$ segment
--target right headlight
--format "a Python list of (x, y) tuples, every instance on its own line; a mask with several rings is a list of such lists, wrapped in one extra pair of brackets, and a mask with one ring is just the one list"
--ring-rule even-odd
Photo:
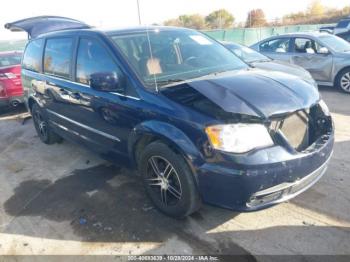
[(218, 125), (210, 126), (205, 129), (206, 132), (212, 147), (218, 150), (234, 153), (245, 153), (255, 148), (271, 146), (274, 144), (270, 135), (267, 129), (264, 125), (260, 124), (229, 124), (225, 125)]
[(323, 112), (326, 116), (330, 116), (330, 112), (328, 107), (326, 103), (325, 104), (324, 100), (321, 99), (319, 102), (319, 105)]

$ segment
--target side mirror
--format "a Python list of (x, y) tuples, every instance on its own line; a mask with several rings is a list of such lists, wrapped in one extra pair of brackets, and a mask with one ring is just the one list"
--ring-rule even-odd
[(327, 47), (321, 47), (318, 52), (320, 54), (329, 54), (329, 51)]
[(90, 87), (98, 91), (111, 92), (122, 92), (124, 91), (121, 79), (120, 78), (116, 72), (98, 72), (90, 75)]

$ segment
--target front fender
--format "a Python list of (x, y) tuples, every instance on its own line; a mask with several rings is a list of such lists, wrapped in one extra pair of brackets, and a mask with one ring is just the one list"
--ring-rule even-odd
[(155, 120), (151, 120), (142, 123), (136, 126), (130, 136), (128, 142), (128, 147), (129, 155), (132, 156), (133, 161), (135, 161), (134, 156), (134, 150), (136, 145), (144, 136), (148, 136), (165, 141), (175, 148), (182, 154), (192, 170), (192, 171), (196, 171), (196, 166), (200, 166), (204, 162), (202, 154), (185, 133), (175, 126), (165, 122)]

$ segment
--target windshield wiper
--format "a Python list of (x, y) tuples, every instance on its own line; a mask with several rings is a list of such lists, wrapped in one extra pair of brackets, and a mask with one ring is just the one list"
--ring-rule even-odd
[(157, 84), (166, 85), (174, 83), (186, 81), (185, 79), (165, 79), (163, 80), (156, 80)]

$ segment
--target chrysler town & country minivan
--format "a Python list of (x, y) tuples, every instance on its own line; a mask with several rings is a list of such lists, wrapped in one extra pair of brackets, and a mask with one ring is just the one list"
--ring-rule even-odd
[(100, 31), (75, 20), (58, 17), (36, 17), (15, 22), (5, 25), (10, 30), (25, 30), (30, 34), (30, 40), (25, 49), (22, 64), (22, 77), (26, 95), (26, 103), (33, 117), (33, 122), (39, 137), (45, 144), (54, 144), (63, 138), (88, 147), (104, 158), (117, 164), (137, 168), (148, 195), (158, 209), (168, 215), (175, 217), (184, 217), (198, 210), (202, 202), (240, 211), (258, 210), (289, 199), (299, 194), (314, 184), (324, 174), (333, 149), (334, 134), (332, 120), (327, 107), (315, 87), (302, 79), (288, 74), (252, 69), (221, 44), (199, 32), (189, 29), (169, 27), (141, 27), (108, 31)]

